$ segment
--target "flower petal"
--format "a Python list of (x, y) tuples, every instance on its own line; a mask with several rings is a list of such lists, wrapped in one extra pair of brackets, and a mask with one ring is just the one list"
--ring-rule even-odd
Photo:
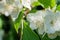
[(42, 27), (41, 25), (38, 29), (38, 34), (42, 35), (45, 31), (44, 28), (44, 24)]
[(55, 17), (53, 12), (49, 11), (46, 12), (48, 13), (45, 17), (45, 23), (44, 21), (45, 32), (49, 34), (51, 33), (55, 33), (55, 29), (53, 28), (53, 24), (54, 22), (53, 21)]
[(31, 10), (31, 1), (29, 0), (22, 0), (22, 5), (27, 8)]

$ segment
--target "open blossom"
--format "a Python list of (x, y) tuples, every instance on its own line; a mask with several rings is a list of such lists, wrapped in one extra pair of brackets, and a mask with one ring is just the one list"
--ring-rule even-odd
[(60, 12), (53, 12), (50, 10), (45, 10), (43, 11), (41, 10), (35, 13), (31, 13), (27, 15), (27, 19), (30, 23), (30, 27), (32, 30), (37, 29), (39, 34), (41, 35), (42, 34), (43, 36), (44, 33), (48, 33), (47, 34), (50, 39), (53, 39), (60, 35)]
[[(52, 13), (51, 15), (51, 13), (47, 15), (46, 14), (44, 26), (45, 28), (45, 32), (49, 35), (47, 36), (51, 39), (53, 39), (60, 35), (60, 12), (55, 12), (57, 13)], [(51, 34), (51, 35), (50, 36), (50, 34)]]
[(31, 10), (31, 1), (29, 0), (6, 0), (6, 3), (10, 5), (15, 5), (16, 6), (23, 7), (23, 6)]
[[(16, 4), (19, 2), (18, 0), (17, 1), (13, 0), (1, 0), (0, 3), (1, 7), (0, 5), (0, 11), (1, 13), (6, 15), (7, 16), (11, 15), (13, 19), (14, 18), (18, 16), (18, 14), (22, 8), (21, 5), (19, 6)], [(12, 2), (11, 3), (11, 1), (12, 1)], [(14, 17), (14, 15), (15, 15), (15, 16)], [(17, 3), (16, 3), (16, 2), (17, 2)]]
[(4, 9), (0, 11), (1, 13), (6, 15), (7, 16), (11, 15), (12, 18), (16, 18), (18, 16), (20, 9), (17, 7), (10, 5), (4, 5)]
[(4, 10), (5, 2), (6, 4), (5, 0), (1, 0), (3, 1), (0, 1), (0, 12)]
[[(54, 30), (51, 29), (52, 32), (53, 30), (58, 31), (60, 31), (60, 12), (55, 12), (57, 13), (52, 13), (51, 15), (51, 12), (49, 16), (49, 13), (45, 18), (45, 27), (50, 27), (48, 26), (52, 27), (53, 29)], [(48, 20), (49, 20), (49, 21), (48, 22)], [(50, 29), (51, 28), (49, 28), (49, 29)], [(49, 32), (50, 32), (50, 31), (49, 30)]]
[(60, 12), (56, 12), (55, 16), (55, 20), (53, 21), (55, 21), (54, 25), (54, 29), (57, 31), (60, 31)]
[(46, 12), (48, 13), (45, 17), (44, 28), (45, 26), (45, 32), (49, 34), (54, 33), (55, 33), (55, 29), (53, 27), (54, 23), (53, 25), (55, 18), (55, 17), (54, 13), (50, 11), (51, 12)]
[(38, 11), (35, 13), (31, 13), (27, 15), (27, 19), (30, 23), (30, 27), (32, 30), (37, 29), (38, 29), (38, 33), (41, 34), (45, 33), (44, 32), (44, 18), (46, 14), (46, 13), (43, 9), (42, 11)]
[(20, 2), (20, 0), (2, 0), (0, 2), (0, 12), (5, 15), (7, 16), (11, 15), (11, 16), (14, 21), (17, 17), (20, 11), (22, 10), (23, 6), (31, 10), (30, 2), (31, 4), (30, 0), (21, 0), (23, 2)]

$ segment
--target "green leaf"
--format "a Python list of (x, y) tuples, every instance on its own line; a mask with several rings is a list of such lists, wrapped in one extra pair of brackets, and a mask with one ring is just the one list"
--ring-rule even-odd
[(0, 15), (0, 28), (1, 30), (3, 23), (3, 21)]
[(21, 19), (22, 19), (24, 14), (24, 10), (22, 10), (19, 14), (17, 19), (15, 20), (15, 24), (14, 25), (17, 32), (18, 32), (18, 28), (19, 28), (21, 23)]
[(24, 23), (23, 34), (23, 38), (21, 39), (26, 40), (39, 40), (39, 36), (38, 38), (37, 34), (34, 34), (36, 33), (32, 31), (29, 26), (25, 21)]
[(50, 39), (47, 34), (45, 35), (44, 35), (43, 39), (41, 35), (40, 38), (41, 36), (41, 40), (60, 40), (60, 37), (59, 36), (54, 39)]
[(50, 6), (52, 7), (56, 6), (56, 0), (51, 0), (51, 2)]
[(60, 5), (58, 5), (56, 9), (56, 10), (60, 11)]
[(48, 8), (50, 5), (50, 7), (54, 7), (56, 5), (56, 1), (54, 0), (37, 0), (42, 4), (43, 4), (45, 8)]
[(37, 11), (35, 7), (31, 9), (33, 10), (30, 11), (30, 13), (35, 13)]
[(42, 39), (42, 36), (40, 34), (41, 40), (50, 40), (47, 35), (46, 33)]
[(32, 5), (34, 7), (40, 5), (40, 2), (36, 1), (38, 2), (33, 2)]
[(43, 4), (46, 9), (50, 4), (51, 1), (49, 0), (37, 0), (42, 4)]

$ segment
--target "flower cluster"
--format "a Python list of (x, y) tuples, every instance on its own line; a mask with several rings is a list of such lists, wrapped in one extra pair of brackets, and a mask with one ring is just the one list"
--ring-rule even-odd
[(58, 36), (60, 36), (60, 12), (53, 12), (50, 10), (49, 10), (45, 9), (47, 10), (42, 10), (38, 11), (35, 13), (30, 13), (27, 15), (27, 19), (30, 23), (30, 28), (33, 30), (37, 29), (38, 30), (38, 34), (43, 35), (46, 33), (47, 33), (48, 37), (51, 39), (53, 39), (57, 37)]
[(7, 16), (11, 15), (12, 18), (15, 19), (20, 11), (21, 11), (23, 7), (25, 7), (31, 10), (31, 4), (30, 0), (0, 0), (0, 15), (1, 13)]

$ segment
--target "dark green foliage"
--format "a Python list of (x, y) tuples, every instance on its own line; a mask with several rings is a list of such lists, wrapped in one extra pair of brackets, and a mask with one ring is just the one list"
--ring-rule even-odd
[(3, 40), (17, 40), (17, 34), (15, 30), (14, 25), (12, 21), (10, 16), (6, 17), (6, 16), (2, 14), (1, 17), (3, 21), (3, 25), (2, 28), (4, 31), (4, 33)]
[(23, 34), (23, 38), (21, 39), (26, 40), (40, 40), (36, 33), (31, 30), (29, 26), (29, 24), (28, 26), (26, 22), (24, 22)]

